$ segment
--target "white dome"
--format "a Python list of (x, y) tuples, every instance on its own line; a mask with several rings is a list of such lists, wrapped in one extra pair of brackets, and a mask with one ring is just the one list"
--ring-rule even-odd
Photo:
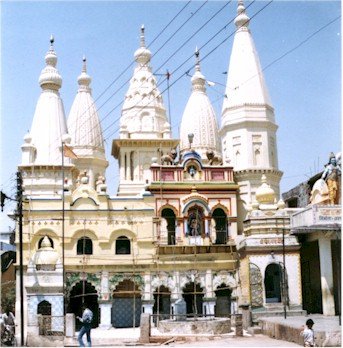
[(267, 182), (266, 176), (263, 173), (262, 178), (262, 184), (256, 191), (256, 199), (258, 203), (263, 204), (273, 204), (275, 200), (275, 193), (274, 191)]
[(42, 241), (40, 249), (37, 250), (33, 257), (33, 262), (36, 266), (49, 265), (56, 265), (56, 264), (60, 257), (57, 251), (52, 248), (51, 243), (48, 237), (46, 236), (45, 236)]
[(104, 145), (102, 131), (98, 113), (91, 92), (89, 85), (91, 81), (91, 77), (87, 74), (86, 63), (86, 59), (84, 56), (83, 61), (83, 67), (81, 75), (78, 77), (79, 89), (71, 108), (68, 119), (68, 128), (72, 144), (75, 148), (75, 152), (78, 156), (82, 155), (78, 152), (78, 148), (82, 147), (93, 148), (97, 148), (100, 152), (104, 153)]
[(210, 101), (206, 93), (205, 83), (206, 81), (200, 70), (200, 66), (197, 52), (197, 59), (196, 70), (191, 80), (192, 82), (192, 92), (185, 109), (183, 115), (180, 128), (180, 151), (183, 152), (189, 149), (190, 145), (189, 143), (188, 134), (193, 133), (194, 135), (192, 145), (192, 149), (198, 152), (201, 156), (203, 160), (207, 161), (206, 151), (212, 150), (216, 156), (220, 154), (220, 146), (216, 116)]

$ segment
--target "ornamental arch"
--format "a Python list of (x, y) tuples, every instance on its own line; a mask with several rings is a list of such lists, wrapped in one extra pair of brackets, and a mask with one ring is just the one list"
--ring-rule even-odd
[(75, 314), (75, 322), (76, 331), (79, 331), (82, 325), (82, 323), (78, 320), (76, 318), (78, 316), (82, 317), (82, 305), (86, 304), (93, 314), (92, 328), (98, 327), (99, 323), (99, 311), (98, 296), (98, 292), (95, 287), (92, 283), (85, 280), (79, 280), (71, 289), (69, 295), (68, 312)]
[(112, 299), (113, 299), (111, 315), (111, 322), (114, 327), (119, 328), (138, 327), (140, 324), (140, 319), (142, 302), (141, 299), (142, 296), (140, 286), (135, 280), (135, 278), (128, 278), (126, 277), (120, 281), (116, 284), (115, 288), (112, 293)]

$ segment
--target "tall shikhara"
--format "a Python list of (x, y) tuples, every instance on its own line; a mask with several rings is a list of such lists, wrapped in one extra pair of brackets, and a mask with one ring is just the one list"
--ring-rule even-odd
[(263, 75), (257, 52), (249, 28), (249, 20), (242, 0), (238, 2), (237, 15), (235, 19), (236, 30), (228, 70), (228, 75), (222, 111), (220, 132), (224, 159), (233, 165), (235, 172), (235, 178), (240, 187), (241, 209), (246, 210), (250, 204), (254, 202), (256, 190), (259, 186), (261, 176), (264, 172), (277, 196), (279, 196), (279, 184), (282, 174), (278, 167), (276, 131), (278, 127), (275, 122), (274, 111)]

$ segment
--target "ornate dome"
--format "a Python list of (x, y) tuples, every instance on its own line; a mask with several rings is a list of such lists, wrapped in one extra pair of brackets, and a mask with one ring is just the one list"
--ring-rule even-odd
[(262, 184), (256, 191), (256, 199), (258, 203), (263, 204), (273, 204), (275, 200), (275, 193), (273, 189), (271, 188), (269, 184), (267, 184), (267, 179), (265, 175), (263, 173), (262, 177), (261, 182), (262, 180)]
[(42, 89), (46, 89), (59, 90), (62, 84), (62, 80), (61, 76), (56, 68), (57, 60), (57, 56), (53, 46), (54, 40), (53, 36), (51, 36), (50, 41), (50, 48), (45, 57), (46, 67), (44, 68), (43, 69), (39, 78), (39, 83)]
[(33, 262), (38, 268), (42, 266), (55, 265), (58, 261), (60, 257), (57, 251), (52, 248), (51, 243), (48, 237), (46, 236), (45, 236), (42, 241), (40, 249), (37, 250), (33, 257)]
[(204, 163), (208, 162), (206, 152), (212, 150), (215, 155), (220, 155), (220, 146), (216, 116), (210, 101), (206, 93), (205, 85), (206, 81), (200, 69), (199, 52), (198, 49), (195, 54), (196, 58), (195, 72), (191, 79), (192, 85), (192, 92), (184, 111), (180, 128), (180, 149), (181, 153), (189, 150), (190, 146), (188, 136), (191, 133), (195, 134), (191, 145), (192, 149), (199, 153)]
[(150, 65), (151, 53), (145, 46), (145, 39), (144, 26), (141, 26), (140, 47), (135, 53), (134, 56), (137, 63), (126, 94), (122, 109), (122, 113), (120, 121), (120, 138), (145, 139), (155, 139), (170, 138), (171, 134), (170, 125), (168, 121), (163, 101), (162, 95), (157, 86), (157, 81), (153, 73)]

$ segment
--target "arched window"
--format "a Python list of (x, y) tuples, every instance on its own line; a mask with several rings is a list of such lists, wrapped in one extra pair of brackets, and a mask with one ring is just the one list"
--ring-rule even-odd
[(259, 148), (256, 148), (254, 151), (254, 165), (256, 166), (260, 166), (261, 164), (261, 153)]
[(37, 314), (47, 315), (51, 315), (51, 305), (48, 301), (44, 300), (38, 304), (37, 310)]
[(212, 217), (215, 223), (215, 230), (216, 234), (215, 239), (215, 244), (226, 244), (228, 236), (227, 219), (227, 218), (226, 214), (223, 209), (219, 208), (218, 208), (213, 211)]
[(88, 237), (83, 237), (79, 239), (77, 243), (77, 255), (89, 255), (93, 254), (93, 249), (92, 240)]
[(116, 239), (115, 253), (118, 254), (131, 254), (131, 244), (129, 239), (125, 236), (121, 236)]
[[(42, 248), (41, 247), (42, 242), (44, 238), (44, 237), (40, 239), (38, 243), (38, 249)], [(47, 236), (51, 244), (51, 247), (54, 248), (54, 244), (52, 239), (48, 236)]]
[(175, 214), (172, 209), (168, 208), (162, 210), (162, 217), (165, 219), (167, 224), (166, 225), (168, 237), (168, 245), (175, 245), (176, 243), (175, 231), (176, 219)]

